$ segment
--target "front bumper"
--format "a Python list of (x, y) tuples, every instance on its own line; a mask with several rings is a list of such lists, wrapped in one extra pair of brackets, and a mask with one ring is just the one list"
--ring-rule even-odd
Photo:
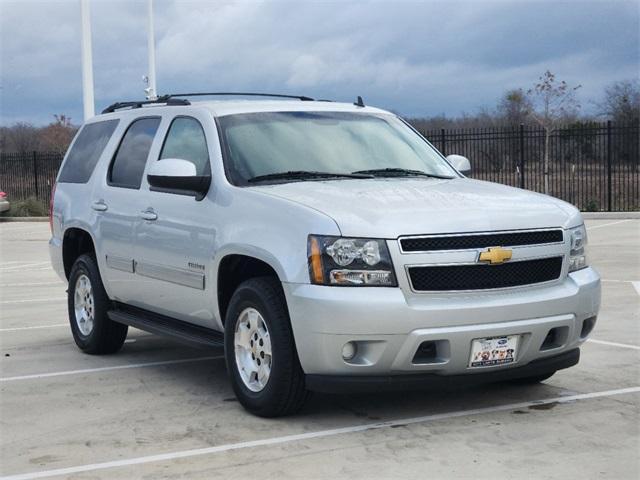
[(437, 390), (465, 386), (472, 386), (484, 383), (498, 382), (542, 375), (573, 366), (579, 362), (580, 354), (579, 347), (555, 356), (532, 361), (526, 365), (519, 367), (486, 371), (477, 374), (439, 375), (432, 373), (378, 376), (328, 375), (306, 375), (306, 387), (310, 390), (323, 393), (364, 393), (386, 391), (409, 390)]
[[(398, 376), (414, 374), (453, 375), (478, 375), (493, 371), (515, 370), (538, 360), (555, 357), (578, 348), (586, 339), (583, 328), (584, 321), (596, 317), (600, 304), (600, 278), (591, 267), (567, 275), (562, 281), (552, 284), (490, 292), (467, 292), (417, 295), (400, 288), (352, 287), (333, 287), (302, 284), (283, 284), (300, 362), (306, 375), (373, 376)], [(516, 361), (509, 365), (475, 368), (468, 367), (472, 339), (516, 334), (521, 336)], [(418, 346), (427, 341), (437, 342), (439, 346), (437, 359), (427, 363), (413, 363)], [(358, 342), (358, 355), (349, 362), (342, 359), (342, 347), (349, 341)], [(550, 329), (559, 328), (564, 334), (556, 344), (541, 349)]]

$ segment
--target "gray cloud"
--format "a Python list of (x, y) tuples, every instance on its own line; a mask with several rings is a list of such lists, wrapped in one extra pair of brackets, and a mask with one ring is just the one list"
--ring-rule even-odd
[[(395, 1), (273, 2), (198, 2), (155, 0), (158, 84), (160, 92), (204, 90), (250, 90), (304, 93), (311, 96), (350, 100), (360, 93), (368, 102), (409, 115), (457, 114), (493, 104), (506, 88), (530, 86), (547, 67), (567, 81), (584, 85), (579, 94), (588, 111), (589, 100), (597, 98), (606, 84), (619, 79), (638, 77), (640, 15), (636, 1), (461, 1), (403, 2)], [(78, 1), (0, 1), (2, 123), (24, 120), (40, 123), (49, 122), (53, 113), (68, 113), (78, 122), (82, 116)], [(141, 76), (146, 73), (146, 1), (91, 1), (97, 110), (115, 100), (142, 98)]]

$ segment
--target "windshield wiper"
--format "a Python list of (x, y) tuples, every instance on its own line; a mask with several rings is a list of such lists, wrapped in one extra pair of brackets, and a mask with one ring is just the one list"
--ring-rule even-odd
[(302, 170), (298, 171), (292, 171), (280, 172), (256, 176), (246, 180), (251, 183), (273, 180), (285, 180), (292, 179), (299, 180), (319, 178), (357, 178), (361, 179), (366, 178), (373, 178), (373, 175), (359, 172), (349, 173), (336, 173), (316, 171), (307, 171)]
[(351, 174), (363, 174), (381, 177), (390, 177), (413, 176), (420, 176), (443, 179), (451, 179), (455, 177), (423, 172), (425, 171), (399, 168), (383, 168), (379, 169), (361, 170), (353, 172)]

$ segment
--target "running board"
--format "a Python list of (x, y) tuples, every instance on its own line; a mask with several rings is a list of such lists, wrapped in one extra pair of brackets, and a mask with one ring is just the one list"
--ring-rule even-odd
[(117, 303), (114, 308), (108, 312), (109, 318), (114, 321), (155, 334), (167, 336), (187, 344), (208, 347), (224, 347), (224, 336), (222, 333), (212, 329), (192, 324), (159, 314), (135, 307), (119, 303)]

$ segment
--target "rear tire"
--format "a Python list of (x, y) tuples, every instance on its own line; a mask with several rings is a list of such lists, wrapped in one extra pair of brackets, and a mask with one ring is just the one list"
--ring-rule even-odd
[(301, 409), (308, 397), (304, 375), (298, 358), (285, 299), (279, 279), (270, 277), (261, 277), (248, 280), (242, 283), (233, 294), (226, 314), (225, 327), (225, 353), (227, 368), (233, 389), (239, 401), (249, 412), (262, 417), (276, 417), (294, 414)]
[(111, 354), (120, 350), (127, 336), (128, 326), (110, 320), (107, 314), (111, 304), (104, 288), (95, 258), (91, 255), (84, 254), (78, 257), (73, 266), (69, 275), (68, 298), (68, 310), (71, 329), (76, 345), (84, 352), (90, 354)]
[(536, 384), (548, 379), (557, 372), (553, 371), (551, 372), (534, 376), (520, 378), (509, 381), (514, 384), (526, 385), (531, 384)]

